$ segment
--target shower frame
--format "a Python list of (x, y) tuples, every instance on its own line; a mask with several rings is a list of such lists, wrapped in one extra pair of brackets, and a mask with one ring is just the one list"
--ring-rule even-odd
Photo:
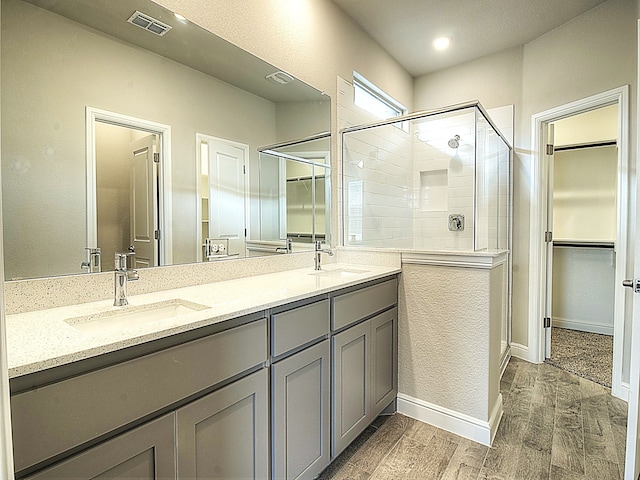
[[(347, 246), (345, 220), (346, 216), (344, 210), (347, 204), (345, 196), (346, 192), (344, 178), (345, 134), (351, 133), (378, 127), (402, 123), (474, 108), (474, 131), (477, 140), (478, 110), (494, 131), (502, 140), (508, 149), (509, 153), (509, 173), (507, 203), (507, 233), (506, 237), (507, 245), (506, 250), (511, 251), (512, 247), (512, 163), (513, 148), (510, 143), (494, 123), (486, 110), (478, 100), (462, 103), (436, 109), (419, 111), (396, 117), (344, 128), (339, 131), (341, 139), (341, 152), (343, 164), (341, 171), (341, 195), (342, 203), (340, 227), (340, 245)], [(477, 213), (477, 172), (474, 167), (473, 190), (473, 210)], [(474, 218), (473, 252), (477, 251), (477, 232)], [(474, 158), (477, 159), (478, 151), (478, 142), (474, 141)], [(511, 273), (511, 255), (509, 255), (509, 270)], [(452, 253), (457, 252), (453, 249)]]
[[(512, 248), (513, 204), (512, 200), (513, 184), (512, 168), (513, 164), (513, 147), (498, 128), (478, 100), (427, 111), (420, 111), (384, 120), (348, 127), (340, 130), (341, 160), (341, 192), (342, 205), (340, 211), (340, 240), (342, 247), (347, 245), (346, 238), (347, 230), (346, 226), (347, 190), (345, 186), (345, 134), (388, 125), (401, 124), (411, 121), (465, 110), (474, 109), (474, 118), (473, 122), (475, 139), (474, 144), (473, 202), (474, 220), (473, 251), (477, 253), (477, 188), (478, 128), (478, 115), (480, 114), (504, 143), (508, 150), (508, 171), (506, 203), (506, 246), (507, 256), (506, 301), (506, 338), (507, 346), (501, 354), (500, 363), (500, 375), (504, 371), (510, 357), (511, 332), (512, 266)], [(459, 250), (450, 250), (446, 251), (436, 252), (446, 256), (467, 255), (469, 251)], [(401, 252), (406, 249), (398, 248), (393, 248)], [(499, 216), (496, 227), (499, 232)], [(360, 246), (359, 248), (367, 248), (367, 246)]]

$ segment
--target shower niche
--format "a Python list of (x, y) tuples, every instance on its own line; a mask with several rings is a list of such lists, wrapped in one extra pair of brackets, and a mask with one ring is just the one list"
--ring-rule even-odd
[[(417, 113), (372, 124), (347, 128), (342, 131), (343, 159), (343, 228), (345, 245), (425, 251), (451, 251), (468, 252), (509, 250), (510, 146), (478, 102), (434, 111)], [(464, 218), (464, 228), (451, 228), (451, 215)]]

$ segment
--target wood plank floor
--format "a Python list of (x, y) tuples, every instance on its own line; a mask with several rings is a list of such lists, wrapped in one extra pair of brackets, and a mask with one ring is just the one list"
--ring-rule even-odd
[(626, 432), (627, 403), (611, 396), (609, 389), (546, 364), (533, 364), (513, 358), (504, 373), (501, 384), (504, 406), (504, 414), (493, 445), (489, 448), (399, 414), (378, 419), (321, 474), (320, 480), (445, 479), (483, 480), (488, 479), (511, 480), (575, 479), (610, 480), (623, 479)]

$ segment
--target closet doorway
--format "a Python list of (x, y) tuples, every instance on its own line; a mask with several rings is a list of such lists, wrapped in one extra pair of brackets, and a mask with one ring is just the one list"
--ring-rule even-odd
[(546, 342), (545, 358), (551, 364), (611, 388), (612, 373), (615, 302), (615, 256), (617, 223), (618, 123), (618, 105), (614, 104), (587, 112), (571, 116), (552, 123), (554, 132), (554, 150), (550, 165), (549, 197), (552, 221), (551, 261), (547, 273), (551, 291), (551, 306), (547, 305), (551, 320), (550, 341)]
[[(628, 151), (629, 147), (629, 86), (623, 86), (536, 114), (532, 116), (533, 178), (531, 189), (531, 210), (529, 318), (529, 359), (533, 362), (542, 362), (552, 354), (553, 318), (566, 315), (557, 321), (571, 331), (576, 327), (584, 329), (586, 322), (577, 318), (566, 318), (594, 301), (600, 310), (609, 312), (605, 293), (591, 288), (606, 276), (601, 272), (575, 269), (576, 261), (568, 265), (572, 257), (608, 257), (608, 263), (604, 260), (591, 262), (608, 272), (607, 288), (613, 291), (613, 344), (611, 386), (612, 395), (627, 401), (629, 393), (629, 367), (631, 355), (628, 344), (631, 323), (625, 314), (626, 296), (622, 284), (627, 268), (627, 249), (629, 197)], [(555, 155), (560, 155), (560, 162), (573, 155), (566, 152), (583, 150), (595, 158), (608, 149), (616, 153), (615, 194), (593, 185), (583, 188), (583, 193), (565, 191), (565, 207), (571, 203), (583, 206), (583, 215), (567, 209), (556, 212), (560, 231), (554, 233), (554, 191)], [(589, 119), (589, 114), (606, 113), (605, 107), (610, 107), (615, 117), (613, 133), (605, 133), (600, 125), (590, 129), (583, 125), (576, 129), (583, 137), (563, 141), (563, 131), (554, 144), (555, 127), (563, 129), (563, 120), (568, 122)], [(605, 224), (593, 203), (605, 199), (615, 198), (615, 224)], [(554, 263), (561, 263), (564, 259), (562, 275), (570, 275), (563, 293), (556, 292), (556, 312), (554, 312)], [(569, 175), (571, 181), (593, 174), (584, 162), (584, 167)], [(599, 316), (593, 308), (589, 309), (592, 323), (596, 323), (602, 329), (605, 313)], [(570, 287), (580, 292), (580, 298), (558, 302), (570, 296)], [(574, 233), (562, 233), (562, 229), (569, 226), (576, 227)], [(560, 207), (563, 193), (558, 191), (555, 199)], [(606, 236), (601, 232), (615, 230), (615, 236)], [(578, 270), (578, 275), (571, 275), (571, 270)], [(560, 252), (554, 258), (554, 249)], [(560, 167), (570, 166), (570, 161)], [(556, 284), (561, 282), (556, 274)]]

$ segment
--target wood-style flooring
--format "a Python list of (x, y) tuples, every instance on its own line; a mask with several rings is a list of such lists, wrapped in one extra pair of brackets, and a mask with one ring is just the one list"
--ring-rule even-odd
[(320, 480), (437, 479), (564, 480), (611, 480), (623, 478), (626, 434), (627, 403), (611, 396), (610, 389), (547, 364), (533, 364), (512, 358), (506, 369), (501, 384), (504, 407), (504, 415), (491, 448), (479, 444), (399, 414), (378, 419), (321, 474)]

